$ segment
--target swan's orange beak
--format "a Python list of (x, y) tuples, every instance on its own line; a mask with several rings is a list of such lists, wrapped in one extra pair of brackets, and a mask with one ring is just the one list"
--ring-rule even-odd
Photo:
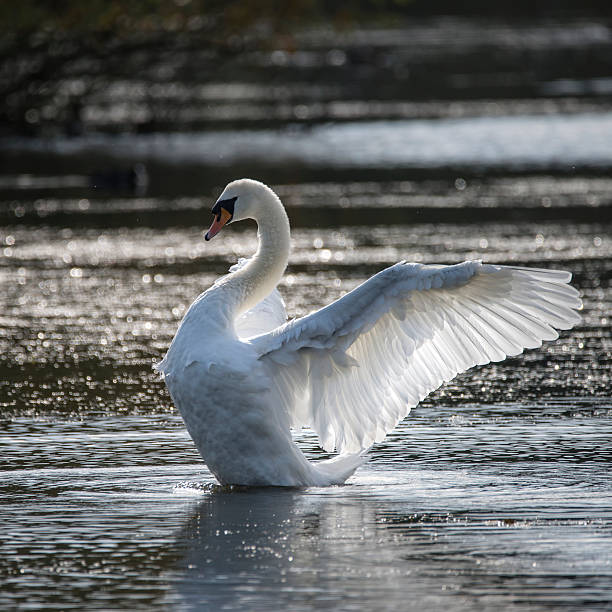
[(231, 213), (226, 210), (225, 208), (221, 207), (220, 214), (215, 217), (208, 231), (205, 236), (205, 240), (207, 241), (213, 238), (232, 217)]

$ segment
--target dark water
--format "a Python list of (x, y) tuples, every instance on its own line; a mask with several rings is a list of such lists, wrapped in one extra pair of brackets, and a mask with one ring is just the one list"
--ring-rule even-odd
[[(408, 56), (447, 57), (450, 48), (465, 54), (497, 41), (505, 59), (546, 49), (575, 49), (576, 58), (597, 57), (586, 80), (555, 67), (527, 75), (520, 86), (487, 86), (502, 114), (473, 89), (470, 102), (444, 90), (462, 112), (450, 118), (449, 103), (421, 100), (446, 112), (406, 115), (417, 104), (411, 96), (386, 95), (404, 115), (377, 117), (369, 96), (354, 94), (351, 122), (297, 126), (291, 121), (176, 134), (11, 140), (2, 143), (0, 183), (0, 609), (421, 610), (604, 610), (612, 600), (612, 408), (611, 385), (612, 136), (605, 60), (592, 49), (607, 49), (612, 37), (604, 24), (486, 31), (477, 43), (467, 26), (452, 37), (433, 37), (431, 27), (412, 43), (393, 31), (385, 39)], [(584, 301), (583, 322), (540, 350), (462, 375), (429, 397), (382, 443), (373, 448), (369, 462), (343, 487), (300, 490), (230, 490), (218, 488), (194, 448), (152, 365), (162, 357), (188, 304), (236, 260), (255, 251), (253, 226), (233, 226), (211, 243), (202, 241), (212, 200), (227, 179), (245, 175), (268, 179), (286, 203), (294, 230), (290, 266), (280, 287), (292, 317), (328, 303), (382, 268), (399, 260), (452, 263), (466, 259), (569, 269)], [(325, 62), (355, 61), (351, 45), (331, 47), (325, 41), (303, 56), (260, 55), (260, 62)], [(286, 91), (312, 108), (346, 108), (346, 89), (298, 90), (284, 71)], [(295, 435), (310, 458), (326, 457), (309, 431)], [(247, 89), (240, 108), (256, 108), (269, 93), (260, 83), (260, 98)], [(141, 161), (147, 165), (148, 184), (134, 184), (128, 169)], [(239, 75), (221, 93), (241, 94)], [(541, 112), (554, 99), (552, 112)]]

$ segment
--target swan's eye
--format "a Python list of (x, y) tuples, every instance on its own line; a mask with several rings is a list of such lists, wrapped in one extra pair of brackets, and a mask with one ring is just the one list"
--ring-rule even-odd
[(213, 215), (217, 216), (217, 220), (221, 220), (221, 214), (222, 208), (229, 213), (231, 219), (234, 214), (235, 201), (239, 198), (233, 197), (217, 201), (212, 210)]

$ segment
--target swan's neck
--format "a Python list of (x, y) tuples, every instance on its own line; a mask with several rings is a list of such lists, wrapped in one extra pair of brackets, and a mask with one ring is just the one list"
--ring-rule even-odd
[(249, 310), (271, 293), (279, 282), (287, 266), (290, 250), (290, 230), (289, 221), (281, 202), (275, 194), (270, 193), (268, 198), (259, 201), (260, 205), (256, 214), (253, 215), (258, 225), (258, 248), (255, 254), (243, 268), (225, 277), (223, 284), (229, 293), (227, 306), (233, 311), (229, 314), (234, 318)]

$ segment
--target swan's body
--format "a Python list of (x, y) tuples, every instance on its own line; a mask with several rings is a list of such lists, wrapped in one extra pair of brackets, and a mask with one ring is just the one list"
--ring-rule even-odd
[[(158, 365), (189, 432), (208, 467), (222, 484), (299, 486), (341, 484), (363, 461), (363, 453), (375, 442), (380, 441), (427, 394), (469, 367), (503, 359), (559, 337), (554, 328), (568, 329), (581, 319), (575, 311), (581, 306), (577, 291), (567, 284), (572, 276), (566, 272), (487, 265), (473, 260), (452, 266), (429, 266), (402, 262), (382, 271), (334, 303), (300, 319), (287, 322), (283, 302), (275, 288), (286, 268), (290, 247), (289, 221), (278, 197), (262, 183), (245, 179), (228, 184), (212, 211), (216, 216), (206, 239), (212, 238), (227, 221), (254, 218), (258, 224), (259, 247), (255, 255), (198, 297), (187, 312), (164, 360)], [(292, 440), (291, 426), (312, 426), (326, 451), (337, 450), (341, 455), (331, 460), (311, 464)]]

